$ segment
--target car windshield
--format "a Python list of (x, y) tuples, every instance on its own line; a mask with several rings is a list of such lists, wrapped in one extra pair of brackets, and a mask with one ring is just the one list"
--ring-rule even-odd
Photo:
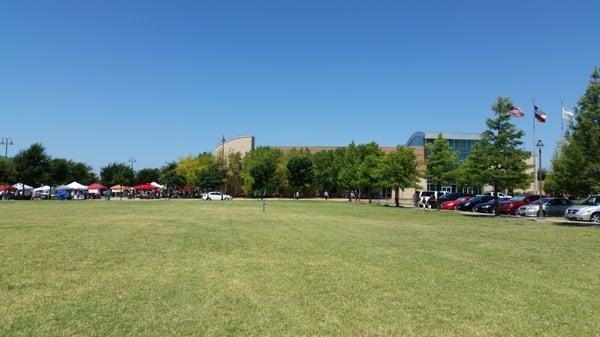
[(483, 199), (482, 198), (481, 196), (478, 196), (473, 198), (468, 200), (469, 202), (473, 202), (474, 203), (479, 201)]
[(511, 201), (523, 201), (525, 198), (525, 196), (514, 196), (514, 197), (509, 200)]
[(593, 196), (589, 197), (582, 202), (581, 205), (585, 205), (596, 206), (600, 205), (600, 196)]
[(549, 198), (541, 198), (543, 199), (539, 199), (532, 203), (533, 204), (537, 204), (537, 205), (545, 203), (553, 199)]

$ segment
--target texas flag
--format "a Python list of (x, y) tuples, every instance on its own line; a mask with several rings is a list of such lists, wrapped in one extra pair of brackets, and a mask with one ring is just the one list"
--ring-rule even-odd
[(537, 120), (542, 123), (545, 123), (546, 121), (547, 114), (536, 106), (534, 104), (534, 115)]

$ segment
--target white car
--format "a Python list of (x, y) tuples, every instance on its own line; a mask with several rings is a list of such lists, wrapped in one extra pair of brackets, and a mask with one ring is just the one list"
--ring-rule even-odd
[(221, 192), (210, 192), (202, 195), (202, 199), (205, 200), (232, 200), (232, 198), (231, 196), (226, 194), (222, 194)]
[(598, 223), (600, 223), (600, 195), (591, 195), (581, 203), (570, 207), (566, 210), (564, 215), (568, 220), (583, 221), (588, 221)]

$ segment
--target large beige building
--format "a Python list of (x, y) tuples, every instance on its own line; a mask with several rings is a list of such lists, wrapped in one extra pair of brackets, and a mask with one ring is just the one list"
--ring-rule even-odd
[(239, 136), (228, 139), (223, 138), (222, 141), (217, 144), (215, 150), (215, 156), (219, 157), (228, 158), (231, 153), (241, 153), (242, 156), (251, 151), (255, 148), (255, 137), (251, 135), (246, 135), (244, 136)]

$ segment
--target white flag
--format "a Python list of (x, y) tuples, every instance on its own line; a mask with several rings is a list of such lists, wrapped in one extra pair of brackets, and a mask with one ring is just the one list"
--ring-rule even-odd
[(574, 117), (574, 115), (570, 110), (569, 111), (567, 107), (563, 106), (562, 107), (562, 117), (564, 120), (568, 120), (568, 121), (573, 119)]

